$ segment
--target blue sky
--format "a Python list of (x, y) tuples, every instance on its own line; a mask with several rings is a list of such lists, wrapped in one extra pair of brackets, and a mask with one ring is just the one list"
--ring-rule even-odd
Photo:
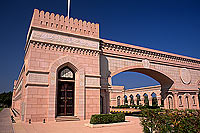
[[(200, 42), (200, 0), (122, 0), (71, 0), (71, 17), (94, 22), (100, 23), (100, 37), (102, 38), (109, 39), (155, 49), (173, 53), (175, 53), (192, 57), (199, 58)], [(1, 59), (0, 80), (0, 92), (12, 90), (14, 79), (17, 79), (20, 70), (23, 64), (24, 49), (27, 33), (34, 8), (37, 8), (41, 10), (48, 11), (60, 14), (66, 15), (67, 5), (67, 0), (61, 0), (57, 1), (49, 0), (28, 0), (8, 1), (8, 0), (1, 1), (1, 6), (0, 10), (1, 14), (0, 28), (1, 44), (0, 55)], [(145, 81), (149, 84), (156, 84), (156, 82), (140, 74), (130, 74), (129, 72), (128, 77), (133, 80), (124, 84), (127, 85), (133, 84), (133, 86), (127, 88), (143, 86)], [(117, 74), (115, 83), (124, 80), (123, 75), (121, 76)], [(134, 81), (140, 78), (141, 82), (137, 81), (138, 85), (134, 86)]]

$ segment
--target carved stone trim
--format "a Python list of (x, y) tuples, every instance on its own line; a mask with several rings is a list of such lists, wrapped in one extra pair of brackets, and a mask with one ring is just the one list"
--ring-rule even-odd
[(99, 42), (97, 41), (91, 41), (93, 40), (79, 38), (67, 35), (49, 32), (41, 31), (37, 30), (33, 30), (31, 35), (31, 39), (30, 40), (44, 41), (47, 42), (59, 44), (67, 44), (67, 46), (74, 46), (87, 48), (91, 48), (97, 50), (99, 49)]
[(149, 68), (150, 67), (150, 63), (149, 60), (145, 59), (143, 60), (142, 61), (143, 67), (145, 68)]
[(73, 53), (76, 53), (84, 55), (98, 56), (100, 53), (100, 51), (98, 50), (85, 49), (83, 48), (75, 47), (62, 45), (49, 43), (34, 41), (33, 40), (31, 41), (30, 42), (31, 45), (32, 43), (33, 47), (42, 49), (46, 49), (58, 51)]
[(47, 83), (38, 83), (28, 82), (27, 84), (26, 82), (25, 88), (28, 86), (35, 86), (44, 87), (48, 87), (50, 85)]
[(100, 44), (100, 48), (102, 51), (106, 50), (115, 51), (123, 53), (125, 53), (137, 55), (145, 57), (157, 58), (158, 59), (174, 61), (178, 62), (185, 63), (193, 65), (200, 65), (200, 61), (193, 59), (186, 58), (170, 55), (165, 54), (152, 51), (145, 50), (131, 47), (118, 45), (116, 44), (104, 43), (103, 40)]

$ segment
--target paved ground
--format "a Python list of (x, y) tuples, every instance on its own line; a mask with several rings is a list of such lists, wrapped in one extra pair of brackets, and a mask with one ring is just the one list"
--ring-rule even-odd
[(10, 109), (8, 108), (4, 108), (0, 113), (0, 133), (14, 133), (13, 130), (11, 119), (10, 114)]
[(82, 121), (78, 121), (56, 122), (50, 122), (45, 124), (41, 123), (31, 123), (33, 124), (23, 123), (17, 120), (17, 123), (13, 124), (14, 129), (16, 133), (55, 133), (67, 133), (65, 132), (72, 133), (124, 133), (132, 132), (136, 133), (140, 133), (142, 132), (142, 128), (139, 123), (141, 123), (140, 122), (139, 118), (128, 116), (127, 118), (126, 116), (126, 121), (131, 121), (124, 125), (124, 124), (120, 126), (103, 127), (99, 128), (90, 128), (85, 126), (84, 124), (89, 123), (89, 120)]

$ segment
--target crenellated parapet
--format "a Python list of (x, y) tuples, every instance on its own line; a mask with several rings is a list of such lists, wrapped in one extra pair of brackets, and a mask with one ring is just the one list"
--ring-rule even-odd
[(89, 37), (98, 38), (99, 38), (99, 24), (95, 24), (93, 23), (80, 20), (71, 18), (65, 17), (62, 15), (57, 14), (41, 11), (40, 11), (37, 9), (35, 9), (33, 15), (31, 23), (31, 27), (35, 27), (52, 30), (68, 32), (69, 33), (81, 35)]

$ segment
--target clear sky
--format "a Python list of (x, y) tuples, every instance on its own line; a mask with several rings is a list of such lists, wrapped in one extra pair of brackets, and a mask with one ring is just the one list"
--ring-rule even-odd
[[(100, 37), (102, 38), (124, 42), (136, 45), (155, 49), (179, 54), (197, 58), (199, 58), (200, 52), (200, 0), (71, 0), (71, 17), (98, 23), (100, 24)], [(1, 63), (0, 68), (0, 92), (12, 90), (14, 79), (17, 79), (20, 70), (23, 64), (24, 49), (27, 33), (34, 8), (55, 13), (66, 15), (67, 5), (67, 0), (1, 0), (0, 17), (0, 42), (1, 46), (0, 51)], [(132, 81), (127, 82), (127, 84), (134, 81), (137, 77), (141, 77), (140, 85), (134, 86), (132, 87), (143, 86), (144, 81), (143, 80), (148, 78), (137, 74), (130, 74)], [(123, 74), (117, 78), (123, 79)], [(153, 85), (157, 83), (152, 80)], [(116, 80), (116, 82), (120, 82), (120, 80)]]

